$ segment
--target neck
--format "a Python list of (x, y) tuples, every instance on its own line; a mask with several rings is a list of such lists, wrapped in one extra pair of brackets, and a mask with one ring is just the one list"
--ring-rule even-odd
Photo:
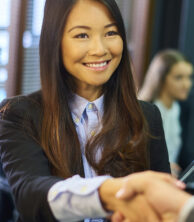
[(91, 102), (95, 100), (101, 96), (102, 94), (102, 90), (100, 89), (96, 90), (98, 89), (84, 88), (86, 89), (79, 89), (76, 91), (76, 95), (77, 94), (82, 97), (86, 99)]
[(161, 95), (159, 96), (159, 100), (162, 101), (162, 102), (166, 107), (170, 109), (171, 108), (174, 101), (175, 100), (166, 93), (165, 92), (161, 93)]

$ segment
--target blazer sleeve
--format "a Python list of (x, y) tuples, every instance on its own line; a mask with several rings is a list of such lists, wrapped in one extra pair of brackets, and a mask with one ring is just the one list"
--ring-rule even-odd
[(0, 155), (3, 168), (10, 185), (15, 198), (16, 207), (20, 215), (20, 221), (31, 222), (44, 222), (42, 221), (52, 222), (56, 221), (51, 212), (47, 200), (47, 195), (48, 191), (52, 185), (61, 180), (61, 179), (51, 175), (48, 159), (46, 157), (38, 141), (35, 137), (36, 135), (31, 134), (29, 129), (33, 127), (37, 127), (38, 118), (37, 117), (40, 110), (35, 104), (24, 97), (15, 98), (3, 101), (0, 107)]
[(170, 173), (171, 173), (169, 160), (166, 142), (163, 127), (161, 116), (160, 112), (156, 105), (150, 104), (152, 103), (142, 102), (141, 100), (141, 103), (145, 117), (146, 117), (150, 131), (150, 141), (148, 150), (150, 162), (150, 170), (163, 172)]
[(152, 130), (152, 134), (155, 138), (152, 139), (150, 143), (150, 166), (151, 170), (159, 171), (164, 172), (171, 173), (169, 159), (167, 147), (164, 133), (162, 121), (160, 112), (156, 105), (154, 105), (154, 107), (153, 120), (155, 117), (155, 119)]
[[(190, 211), (188, 216), (185, 222), (193, 222), (194, 220), (194, 207), (193, 205), (193, 209)], [(184, 222), (184, 221), (183, 220), (183, 222)]]

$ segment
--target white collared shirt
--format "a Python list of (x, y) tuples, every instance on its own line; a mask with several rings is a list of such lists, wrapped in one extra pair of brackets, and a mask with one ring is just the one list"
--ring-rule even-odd
[(169, 155), (169, 159), (171, 163), (177, 163), (177, 159), (180, 151), (181, 143), (181, 133), (180, 116), (180, 107), (178, 103), (177, 102), (173, 102), (172, 107), (168, 109), (169, 108), (166, 108), (160, 100), (156, 100), (154, 103), (157, 105), (161, 113), (162, 120), (163, 124), (164, 131), (167, 147)]

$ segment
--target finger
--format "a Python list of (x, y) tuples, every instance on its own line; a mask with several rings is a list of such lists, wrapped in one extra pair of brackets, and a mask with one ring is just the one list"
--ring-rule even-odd
[(115, 194), (116, 198), (121, 199), (127, 199), (125, 198), (129, 199), (133, 197), (136, 193), (134, 189), (131, 189), (124, 186), (124, 187), (119, 190), (116, 194), (116, 196)]
[(185, 183), (173, 177), (169, 174), (163, 173), (159, 173), (153, 172), (155, 177), (156, 175), (157, 177), (157, 178), (169, 183), (181, 189), (185, 189), (186, 186)]
[(168, 173), (156, 172), (152, 171), (149, 171), (145, 172), (145, 174), (148, 178), (153, 179), (163, 180), (164, 181), (172, 184), (176, 184), (177, 180), (177, 179), (173, 177), (169, 174)]
[(161, 173), (150, 171), (145, 171), (147, 172), (135, 173), (133, 174), (128, 176), (123, 179), (123, 185), (121, 189), (117, 192), (115, 196), (117, 199), (124, 200), (129, 200), (137, 194), (144, 193), (145, 193), (147, 188), (153, 185), (156, 181), (159, 182), (165, 182), (173, 186), (177, 187), (181, 189), (184, 189), (185, 187), (184, 183), (183, 183), (170, 175), (170, 174), (165, 173)]
[(118, 212), (115, 212), (111, 217), (111, 222), (123, 222), (125, 218), (122, 213)]
[(150, 186), (153, 182), (158, 181), (166, 182), (167, 183), (177, 187), (181, 189), (183, 189), (185, 188), (185, 184), (182, 182), (173, 177), (169, 174), (150, 171), (146, 171), (146, 172), (139, 173), (135, 173), (131, 175), (126, 177), (123, 181), (123, 186), (116, 194), (116, 198), (126, 200), (131, 198), (136, 194), (145, 192), (145, 188), (148, 186)]
[(137, 180), (138, 180), (142, 177), (138, 177), (140, 176), (140, 173), (135, 173), (131, 175), (124, 178), (123, 181), (123, 185), (121, 189), (116, 193), (115, 197), (122, 200), (128, 200), (134, 197), (137, 193), (136, 187), (135, 185)]
[(185, 189), (186, 188), (186, 184), (183, 182), (179, 180), (176, 182), (176, 186), (181, 189)]

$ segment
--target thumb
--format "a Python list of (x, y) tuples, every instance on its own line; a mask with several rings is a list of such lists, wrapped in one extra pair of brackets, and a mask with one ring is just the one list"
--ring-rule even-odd
[(125, 200), (130, 199), (135, 195), (135, 191), (128, 188), (129, 189), (125, 188), (121, 188), (116, 194), (115, 196), (118, 200), (119, 199)]

